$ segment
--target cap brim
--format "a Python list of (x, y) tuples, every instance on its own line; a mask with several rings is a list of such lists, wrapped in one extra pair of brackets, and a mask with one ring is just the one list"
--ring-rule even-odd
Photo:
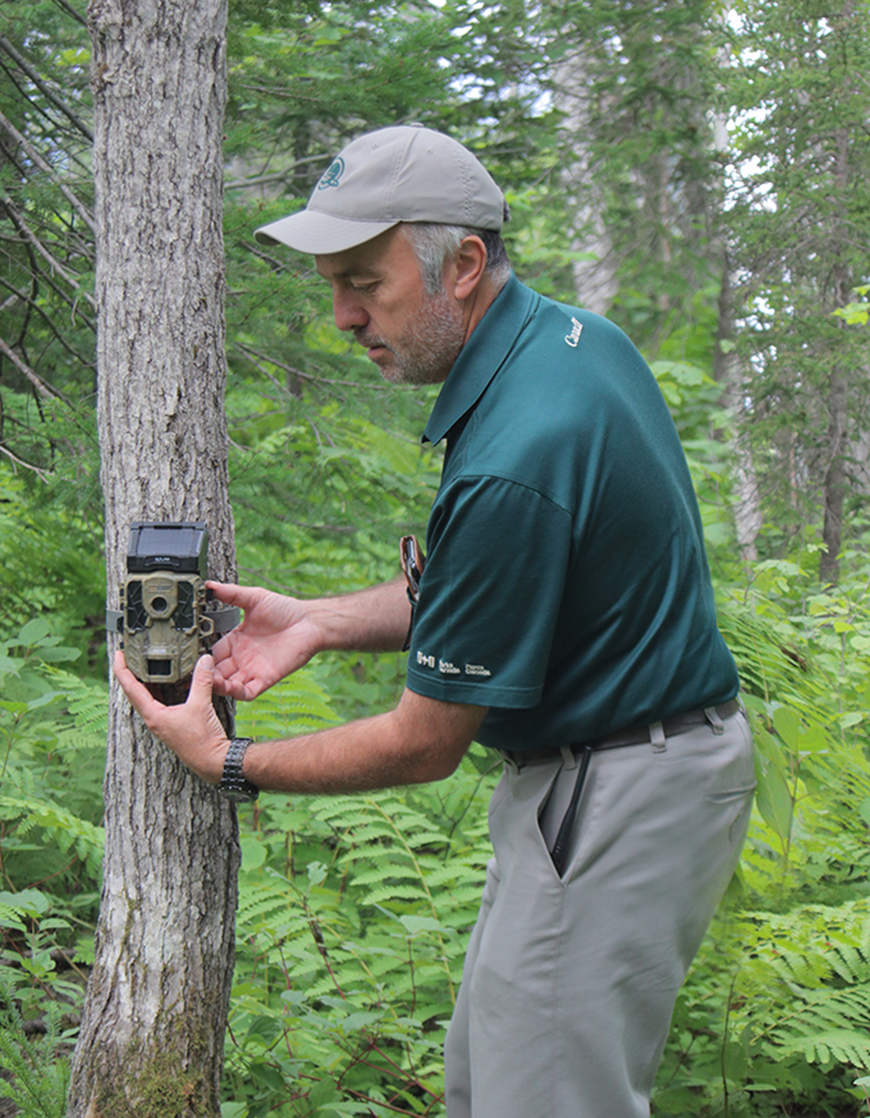
[(396, 225), (398, 221), (374, 222), (349, 220), (308, 209), (299, 212), (259, 228), (254, 232), (255, 239), (262, 244), (282, 244), (301, 252), (319, 255), (343, 251), (361, 244), (379, 235)]

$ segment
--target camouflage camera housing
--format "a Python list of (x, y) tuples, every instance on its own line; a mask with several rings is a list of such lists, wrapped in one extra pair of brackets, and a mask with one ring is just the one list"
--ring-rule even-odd
[(169, 684), (189, 679), (199, 658), (207, 649), (207, 639), (215, 634), (214, 619), (208, 615), (205, 581), (208, 544), (208, 529), (205, 523), (136, 523), (131, 524), (127, 561), (128, 576), (121, 591), (122, 644), (127, 665), (136, 677), (144, 683)]

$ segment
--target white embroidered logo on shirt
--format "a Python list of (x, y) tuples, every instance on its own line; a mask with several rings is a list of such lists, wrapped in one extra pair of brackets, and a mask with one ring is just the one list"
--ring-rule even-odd
[(458, 667), (452, 662), (426, 654), (420, 650), (416, 652), (416, 665), (431, 669), (437, 668), (441, 675), (463, 675), (484, 678), (491, 677), (492, 673), (490, 669), (481, 664), (465, 664), (463, 669)]
[(583, 326), (576, 318), (572, 316), (572, 330), (570, 334), (565, 336), (565, 342), (572, 347), (577, 347)]

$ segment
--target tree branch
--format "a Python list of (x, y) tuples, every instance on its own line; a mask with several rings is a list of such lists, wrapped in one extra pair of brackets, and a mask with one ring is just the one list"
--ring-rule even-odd
[[(13, 293), (0, 304), (0, 311), (12, 309), (17, 302), (21, 302), (38, 315), (44, 325), (63, 348), (77, 364), (83, 367), (94, 369), (95, 365), (93, 357), (85, 357), (69, 342), (57, 328), (52, 317), (48, 315), (37, 299), (29, 295), (26, 289), (17, 289), (0, 275), (0, 290), (5, 289)], [(93, 323), (83, 315), (81, 317), (87, 327), (93, 332)], [(61, 295), (65, 302), (75, 311), (75, 302), (66, 299)], [(41, 271), (34, 274), (42, 276)]]
[(6, 192), (2, 191), (0, 195), (0, 200), (18, 229), (48, 263), (53, 271), (60, 275), (67, 283), (83, 296), (93, 309), (97, 309), (93, 296), (84, 290), (80, 285), (48, 250), (31, 230)]
[(54, 0), (57, 6), (72, 18), (83, 26), (87, 26), (87, 19), (71, 5), (64, 0)]
[(52, 104), (69, 119), (89, 142), (93, 143), (93, 133), (84, 121), (57, 96), (27, 61), (5, 37), (0, 36), (0, 47), (22, 70)]
[(68, 406), (72, 406), (71, 401), (62, 393), (50, 385), (15, 354), (13, 350), (0, 337), (0, 352), (10, 359), (13, 363), (34, 386), (41, 395), (56, 398)]
[(0, 444), (0, 452), (7, 456), (14, 464), (32, 471), (43, 481), (47, 480), (45, 471), (41, 468), (31, 463), (26, 462), (15, 455), (2, 444)]
[(0, 111), (0, 123), (14, 140), (19, 143), (33, 163), (41, 169), (56, 185), (82, 218), (91, 231), (96, 235), (96, 225), (87, 208), (63, 182), (54, 170), (42, 157), (36, 149), (12, 124)]

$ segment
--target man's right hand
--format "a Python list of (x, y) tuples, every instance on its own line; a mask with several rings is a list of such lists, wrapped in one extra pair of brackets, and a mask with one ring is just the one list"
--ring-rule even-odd
[(304, 665), (322, 648), (317, 630), (307, 617), (306, 603), (263, 589), (208, 581), (207, 586), (221, 602), (239, 607), (245, 612), (242, 624), (217, 642), (211, 652), (214, 659), (214, 693), (242, 700), (252, 700), (279, 681)]

